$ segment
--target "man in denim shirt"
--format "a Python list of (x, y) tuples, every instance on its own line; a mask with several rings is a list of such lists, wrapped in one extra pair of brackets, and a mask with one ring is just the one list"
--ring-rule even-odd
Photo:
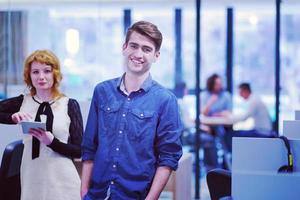
[(125, 62), (125, 72), (122, 77), (106, 81), (97, 85), (94, 92), (82, 145), (82, 155), (83, 165), (81, 195), (84, 200), (113, 199), (144, 199), (151, 200), (158, 199), (160, 194), (168, 180), (172, 170), (176, 170), (182, 151), (180, 139), (182, 128), (176, 97), (169, 91), (152, 79), (149, 71), (152, 64), (159, 58), (162, 35), (155, 25), (143, 20), (132, 25), (128, 30), (123, 48), (123, 54)]

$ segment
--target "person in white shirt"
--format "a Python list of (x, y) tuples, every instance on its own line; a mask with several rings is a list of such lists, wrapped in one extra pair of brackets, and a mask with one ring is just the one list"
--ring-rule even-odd
[(239, 93), (241, 97), (248, 101), (249, 106), (246, 112), (238, 117), (237, 120), (242, 121), (243, 121), (251, 117), (254, 121), (254, 125), (253, 129), (260, 133), (260, 134), (268, 136), (271, 134), (272, 130), (272, 121), (266, 106), (263, 102), (259, 97), (252, 94), (250, 84), (246, 83), (243, 83), (239, 85)]
[(241, 130), (229, 132), (226, 134), (225, 139), (229, 149), (231, 151), (232, 136), (233, 137), (273, 137), (274, 133), (272, 129), (272, 121), (266, 106), (261, 99), (257, 96), (252, 94), (251, 87), (249, 83), (241, 83), (239, 86), (239, 95), (243, 98), (249, 103), (248, 108), (243, 114), (239, 115), (234, 115), (234, 123), (241, 121), (243, 121), (249, 118), (253, 118), (254, 124), (253, 129), (249, 130)]

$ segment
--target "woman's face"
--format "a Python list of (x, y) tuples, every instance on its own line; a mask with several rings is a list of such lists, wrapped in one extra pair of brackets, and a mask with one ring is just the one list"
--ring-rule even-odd
[(30, 75), (33, 86), (36, 90), (38, 92), (43, 91), (47, 91), (51, 92), (51, 89), (53, 85), (54, 81), (54, 76), (52, 68), (50, 65), (44, 64), (34, 61), (33, 63), (32, 61)]
[(214, 86), (213, 91), (217, 93), (221, 91), (223, 87), (222, 85), (222, 81), (221, 78), (216, 78), (214, 84)]

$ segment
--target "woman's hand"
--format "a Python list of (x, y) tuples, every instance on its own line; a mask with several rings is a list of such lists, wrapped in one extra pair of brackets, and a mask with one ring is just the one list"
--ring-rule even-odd
[(53, 134), (49, 131), (45, 131), (45, 130), (40, 128), (36, 129), (35, 128), (31, 128), (29, 131), (30, 134), (35, 137), (42, 143), (46, 145), (50, 145), (52, 142), (54, 138)]
[(16, 112), (18, 113), (14, 113), (12, 116), (12, 121), (17, 124), (21, 122), (22, 121), (26, 120), (27, 121), (32, 119), (32, 116), (30, 114), (22, 112)]
[(210, 105), (211, 105), (218, 101), (219, 98), (218, 95), (214, 94), (212, 94), (208, 101)]

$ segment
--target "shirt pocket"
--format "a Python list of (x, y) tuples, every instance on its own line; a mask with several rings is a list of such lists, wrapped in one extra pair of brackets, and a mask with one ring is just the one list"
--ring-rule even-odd
[(120, 104), (118, 103), (113, 103), (109, 104), (105, 104), (100, 106), (100, 128), (102, 128), (107, 131), (104, 132), (114, 132), (110, 130), (115, 130), (117, 127), (118, 117), (118, 113), (120, 109)]
[(149, 139), (149, 137), (154, 137), (155, 133), (155, 127), (154, 112), (152, 111), (143, 110), (139, 109), (134, 109), (130, 110), (129, 128), (128, 133), (129, 131), (129, 138), (133, 140), (136, 140), (141, 141), (141, 139), (145, 138)]

